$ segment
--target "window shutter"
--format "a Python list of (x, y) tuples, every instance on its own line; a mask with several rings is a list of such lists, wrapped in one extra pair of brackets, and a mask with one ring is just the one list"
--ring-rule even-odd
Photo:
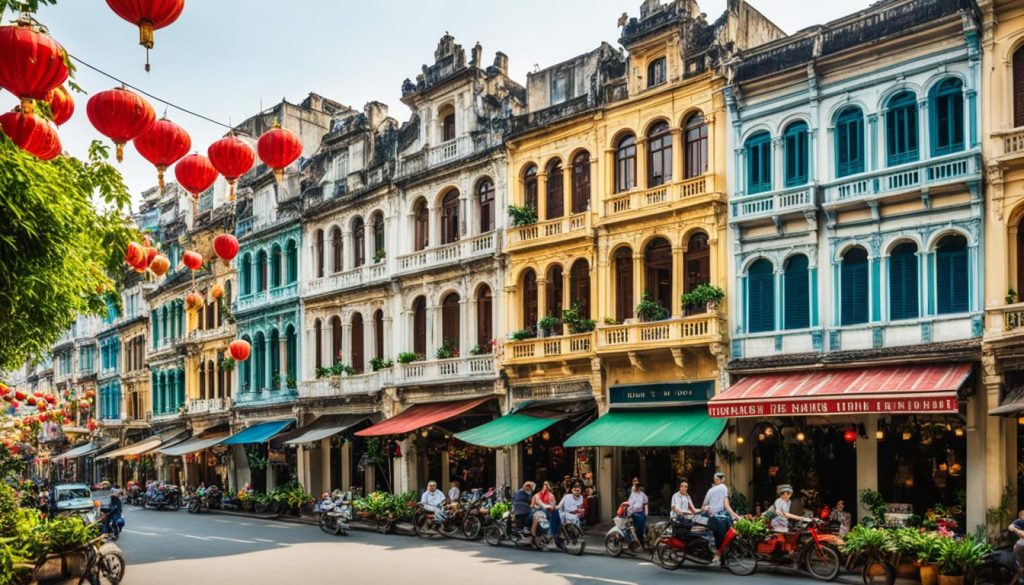
[(748, 305), (749, 309), (748, 316), (748, 330), (752, 333), (770, 331), (774, 330), (774, 278), (772, 266), (767, 260), (759, 260), (752, 265), (748, 274)]
[(810, 326), (808, 263), (807, 257), (802, 255), (791, 258), (787, 264), (784, 279), (784, 303), (785, 329), (802, 329)]
[(869, 300), (868, 281), (868, 265), (866, 252), (862, 249), (857, 248), (848, 252), (842, 263), (841, 272), (841, 324), (845, 326), (864, 323), (868, 322), (868, 304)]
[(958, 249), (938, 249), (936, 264), (937, 313), (941, 314), (960, 313), (969, 311), (968, 274), (968, 262), (967, 251), (965, 247), (958, 247)]
[(901, 244), (895, 249), (890, 257), (889, 268), (890, 303), (890, 319), (895, 320), (918, 318), (918, 274), (916, 256), (916, 246), (912, 244)]

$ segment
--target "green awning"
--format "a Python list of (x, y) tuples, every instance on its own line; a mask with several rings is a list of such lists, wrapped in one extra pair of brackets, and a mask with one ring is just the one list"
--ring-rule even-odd
[(642, 411), (627, 410), (610, 412), (578, 431), (565, 442), (564, 447), (602, 446), (607, 447), (709, 447), (720, 437), (726, 425), (726, 420), (710, 418), (704, 406), (689, 408), (679, 408)]
[(516, 444), (560, 421), (563, 417), (552, 417), (544, 418), (518, 413), (511, 413), (480, 426), (454, 435), (458, 439), (464, 442), (484, 447), (495, 448)]

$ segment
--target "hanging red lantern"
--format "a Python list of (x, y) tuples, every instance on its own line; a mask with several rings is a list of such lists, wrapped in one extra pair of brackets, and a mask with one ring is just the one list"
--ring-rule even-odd
[(44, 101), (49, 104), (54, 123), (59, 126), (65, 123), (72, 117), (75, 107), (74, 101), (70, 93), (64, 85), (59, 85), (48, 93)]
[(177, 162), (174, 171), (178, 183), (196, 199), (215, 182), (218, 174), (217, 170), (206, 156), (195, 154), (189, 154)]
[(216, 255), (227, 263), (237, 256), (239, 249), (239, 243), (236, 237), (230, 234), (220, 234), (213, 239), (213, 247)]
[(851, 428), (844, 431), (843, 436), (844, 441), (851, 444), (856, 442), (857, 438), (857, 431)]
[(147, 256), (146, 250), (143, 246), (136, 242), (129, 242), (126, 250), (125, 259), (126, 263), (133, 267), (137, 266), (144, 262)]
[(37, 398), (34, 396), (28, 396), (26, 402), (29, 406), (33, 406), (33, 407), (37, 405)]
[(114, 141), (117, 147), (116, 158), (120, 163), (123, 159), (123, 148), (125, 143), (133, 140), (147, 131), (155, 123), (155, 113), (147, 100), (125, 88), (121, 87), (97, 93), (91, 97), (87, 103), (87, 115), (90, 121), (98, 131)]
[(234, 340), (229, 345), (229, 353), (234, 360), (238, 362), (244, 362), (249, 358), (251, 351), (251, 345), (246, 340)]
[(133, 143), (140, 154), (147, 160), (156, 166), (158, 173), (159, 188), (164, 189), (164, 174), (167, 168), (186, 155), (191, 147), (191, 140), (189, 134), (182, 128), (166, 118), (162, 118), (154, 123), (146, 132), (134, 139)]
[(135, 25), (139, 28), (139, 44), (147, 49), (147, 61), (144, 69), (149, 72), (148, 51), (154, 47), (154, 31), (167, 26), (176, 21), (184, 9), (184, 0), (107, 0), (107, 4), (118, 16)]
[(205, 303), (203, 296), (198, 293), (193, 291), (186, 296), (185, 303), (186, 312), (195, 312), (201, 309)]
[(66, 53), (62, 46), (48, 35), (32, 27), (28, 22), (20, 21), (16, 25), (0, 27), (0, 55), (4, 55), (0, 62), (0, 86), (19, 97), (23, 113), (29, 114), (33, 112), (34, 104), (32, 100), (45, 100), (49, 92), (60, 85), (68, 78), (69, 72), (65, 59)]
[(294, 132), (281, 127), (276, 121), (274, 127), (263, 134), (258, 140), (257, 149), (261, 161), (273, 170), (276, 182), (280, 183), (284, 174), (284, 169), (300, 157), (302, 153), (302, 142)]
[(194, 271), (202, 269), (203, 259), (202, 255), (194, 251), (186, 251), (183, 255), (182, 261), (185, 266)]
[(56, 142), (58, 150), (60, 144), (55, 131), (45, 120), (38, 116), (12, 111), (0, 115), (0, 130), (12, 140), (18, 147), (43, 160), (50, 160), (56, 155), (52, 153)]
[(215, 300), (219, 300), (224, 297), (225, 292), (224, 288), (221, 284), (217, 283), (212, 286), (210, 290), (210, 297)]
[(45, 412), (47, 409), (47, 405), (45, 401), (44, 402), (40, 402), (36, 404), (38, 412)]
[(158, 277), (164, 276), (170, 267), (170, 261), (164, 254), (158, 254), (150, 263), (149, 270)]
[(15, 390), (15, 398), (19, 401), (25, 401), (27, 397), (27, 394), (23, 391), (19, 390)]
[(45, 161), (49, 161), (58, 156), (62, 153), (62, 144), (57, 133), (55, 131), (49, 134), (49, 145), (47, 149), (39, 154), (39, 158)]
[(98, 424), (95, 420), (95, 419), (90, 418), (87, 423), (86, 427), (87, 429), (90, 433), (95, 432), (98, 428)]
[(235, 194), (235, 186), (238, 178), (250, 170), (254, 164), (256, 155), (251, 146), (233, 134), (229, 135), (211, 144), (208, 150), (209, 160), (219, 173), (225, 177), (230, 187), (230, 200), (234, 202)]
[(57, 402), (56, 396), (55, 396), (51, 394), (46, 394), (45, 396), (45, 400), (51, 405), (55, 406)]

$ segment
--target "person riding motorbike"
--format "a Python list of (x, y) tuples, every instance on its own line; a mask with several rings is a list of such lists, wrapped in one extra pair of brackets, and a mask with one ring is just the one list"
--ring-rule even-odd
[(532, 543), (538, 550), (542, 548), (537, 538), (537, 532), (542, 522), (546, 519), (548, 523), (548, 529), (551, 534), (555, 536), (555, 544), (560, 547), (562, 546), (558, 533), (560, 527), (558, 515), (554, 513), (555, 509), (555, 496), (551, 490), (551, 486), (549, 482), (545, 481), (542, 485), (542, 489), (534, 495), (531, 501), (531, 508), (535, 510), (531, 527)]
[(701, 508), (710, 516), (715, 516), (724, 512), (728, 513), (732, 520), (736, 520), (740, 517), (731, 507), (729, 499), (729, 490), (724, 481), (726, 475), (722, 472), (716, 472), (713, 479), (714, 485), (707, 491)]
[(785, 533), (789, 531), (789, 521), (808, 521), (811, 519), (790, 513), (792, 503), (791, 498), (793, 494), (793, 487), (787, 484), (784, 484), (777, 487), (778, 497), (769, 512), (774, 511), (774, 514), (770, 514), (770, 527), (772, 531), (779, 533)]
[(1012, 522), (1008, 528), (1008, 531), (1018, 538), (1013, 547), (1013, 554), (1017, 561), (1018, 571), (1024, 568), (1024, 508), (1018, 512), (1018, 518)]
[(112, 535), (116, 541), (119, 536), (123, 520), (123, 506), (121, 498), (122, 491), (116, 489), (111, 492), (110, 499), (110, 504), (108, 508), (104, 510), (100, 519), (101, 527), (101, 532)]
[[(578, 483), (571, 485), (571, 491), (565, 494), (557, 506), (558, 516), (562, 524), (579, 524), (581, 518), (584, 514), (585, 510), (584, 506), (585, 500), (582, 494), (582, 486)], [(556, 544), (560, 549), (564, 549), (565, 545), (561, 540), (560, 536), (556, 534)]]
[(423, 506), (423, 509), (434, 514), (434, 522), (437, 523), (443, 520), (445, 514), (443, 505), (446, 499), (444, 493), (438, 490), (436, 481), (430, 480), (427, 485), (427, 490), (423, 492), (420, 502)]
[(613, 523), (618, 530), (624, 537), (629, 548), (633, 550), (640, 546), (639, 540), (634, 523), (630, 523), (629, 502), (622, 502), (618, 508), (615, 516), (613, 519)]
[(649, 510), (649, 503), (648, 498), (638, 480), (634, 480), (632, 486), (630, 495), (627, 501), (629, 505), (628, 513), (632, 516), (636, 532), (640, 537), (640, 546), (642, 550), (646, 548), (645, 538), (646, 520)]
[(526, 481), (518, 491), (511, 497), (512, 512), (516, 519), (517, 526), (522, 529), (529, 525), (529, 521), (531, 513), (531, 504), (535, 483), (531, 481)]
[(672, 497), (671, 502), (671, 509), (670, 516), (673, 521), (685, 515), (695, 515), (699, 512), (694, 505), (692, 499), (688, 493), (688, 481), (685, 479), (681, 479), (678, 490)]

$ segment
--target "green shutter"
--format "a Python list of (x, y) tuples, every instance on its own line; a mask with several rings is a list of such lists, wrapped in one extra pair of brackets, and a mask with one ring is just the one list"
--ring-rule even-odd
[(748, 139), (746, 148), (747, 170), (747, 194), (755, 194), (771, 190), (771, 142), (770, 135), (766, 132), (761, 132)]
[(863, 119), (860, 110), (856, 108), (848, 108), (841, 113), (837, 119), (836, 128), (837, 177), (864, 172), (864, 144)]
[(807, 182), (808, 178), (808, 132), (807, 125), (802, 122), (791, 124), (786, 130), (785, 135), (785, 187), (791, 187), (801, 185)]
[(897, 245), (890, 257), (889, 266), (890, 320), (913, 319), (919, 317), (918, 306), (918, 267), (916, 255), (917, 247), (911, 243)]
[(936, 280), (937, 314), (961, 313), (969, 311), (969, 271), (968, 252), (965, 239), (961, 236), (946, 237), (939, 245), (936, 256)]
[(846, 253), (841, 265), (841, 325), (854, 325), (868, 322), (869, 288), (867, 253), (861, 248), (854, 248)]
[(806, 256), (801, 255), (791, 258), (787, 263), (784, 278), (784, 329), (801, 329), (810, 327), (810, 314), (809, 307), (810, 303), (808, 269), (808, 260)]
[(770, 331), (774, 330), (774, 279), (773, 268), (770, 262), (766, 260), (759, 260), (750, 267), (748, 274), (748, 331), (752, 333)]

